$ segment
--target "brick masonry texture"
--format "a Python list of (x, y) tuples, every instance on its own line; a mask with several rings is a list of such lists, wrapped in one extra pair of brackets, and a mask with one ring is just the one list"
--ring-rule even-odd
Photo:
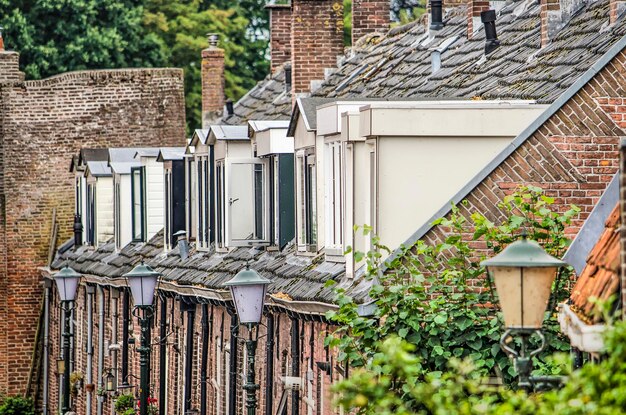
[(203, 128), (207, 128), (222, 116), (225, 99), (224, 84), (224, 50), (211, 45), (210, 47), (202, 51), (201, 71), (202, 93), (202, 120)]
[(380, 33), (386, 33), (390, 25), (390, 2), (385, 0), (354, 0), (352, 4), (352, 44), (355, 45), (360, 38), (366, 35), (377, 32)]
[(185, 120), (182, 71), (177, 69), (123, 70), (110, 70), (67, 73), (40, 81), (24, 81), (17, 68), (17, 53), (0, 53), (0, 334), (0, 393), (24, 393), (32, 358), (33, 346), (42, 298), (41, 279), (38, 267), (46, 266), (51, 232), (52, 210), (56, 208), (59, 227), (58, 242), (70, 238), (74, 209), (74, 175), (69, 172), (69, 160), (82, 147), (101, 147), (155, 145), (171, 146), (184, 144)]
[(324, 80), (324, 69), (333, 68), (337, 66), (337, 57), (343, 53), (343, 3), (337, 0), (292, 0), (292, 52), (292, 98), (296, 94), (310, 91), (311, 81)]
[(280, 4), (268, 6), (270, 18), (270, 41), (271, 63), (271, 74), (275, 73), (280, 67), (291, 60), (291, 9), (290, 5)]
[[(531, 184), (543, 188), (547, 195), (555, 197), (555, 208), (565, 212), (573, 203), (582, 209), (579, 216), (566, 231), (567, 236), (573, 239), (619, 167), (619, 142), (625, 131), (619, 127), (612, 112), (621, 106), (610, 102), (622, 102), (608, 97), (626, 97), (626, 54), (622, 51), (539, 128), (514, 152), (497, 167), (465, 197), (466, 203), (459, 204), (460, 212), (467, 217), (473, 212), (482, 212), (491, 220), (498, 221), (505, 214), (497, 208), (496, 203), (520, 185)], [(444, 238), (439, 229), (431, 229), (422, 238), (436, 244)], [(466, 236), (471, 240), (471, 233)]]

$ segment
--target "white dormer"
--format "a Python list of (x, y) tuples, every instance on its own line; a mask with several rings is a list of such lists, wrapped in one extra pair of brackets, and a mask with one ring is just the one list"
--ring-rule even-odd
[(213, 239), (213, 227), (214, 213), (213, 208), (214, 204), (213, 199), (213, 179), (212, 172), (214, 156), (213, 155), (213, 145), (208, 142), (209, 134), (209, 129), (203, 130), (198, 129), (194, 131), (192, 138), (187, 150), (190, 155), (187, 167), (188, 177), (188, 191), (191, 197), (189, 197), (188, 214), (192, 219), (189, 223), (189, 228), (193, 227), (193, 231), (189, 235), (191, 241), (195, 237), (197, 250), (208, 250)]
[(109, 241), (114, 235), (113, 204), (113, 191), (111, 170), (108, 166), (107, 161), (87, 161), (85, 170), (86, 186), (85, 198), (86, 200), (86, 218), (85, 239), (86, 243), (95, 246)]
[(281, 249), (288, 243), (292, 241), (295, 235), (294, 172), (294, 144), (293, 137), (287, 137), (287, 131), (290, 121), (249, 121), (249, 135), (254, 153), (259, 158), (268, 160), (269, 164), (268, 178), (269, 182), (269, 204), (265, 209), (269, 216), (270, 221), (269, 236), (269, 241), (271, 245)]
[(115, 230), (114, 235), (116, 249), (120, 249), (132, 241), (133, 237), (132, 230), (132, 200), (131, 177), (131, 169), (136, 168), (140, 166), (139, 161), (135, 159), (135, 154), (141, 149), (133, 148), (113, 148), (109, 150), (109, 159), (108, 163), (112, 173), (113, 181), (114, 221)]
[(177, 242), (175, 234), (181, 231), (185, 231), (185, 161), (184, 157), (185, 151), (185, 147), (164, 147), (159, 149), (159, 153), (157, 157), (157, 162), (163, 163), (164, 185), (164, 250), (170, 250)]
[[(88, 227), (95, 228), (94, 218), (90, 218), (89, 213), (87, 199), (87, 180), (85, 173), (88, 161), (107, 161), (108, 157), (108, 149), (94, 149), (82, 148), (77, 156), (72, 157), (72, 162), (70, 168), (70, 172), (74, 173), (75, 179), (75, 214), (79, 216), (83, 229), (83, 236), (82, 243), (90, 245), (94, 245), (94, 240), (88, 238)], [(89, 222), (94, 224), (92, 226), (88, 226)], [(95, 214), (95, 207), (92, 212)]]
[(139, 162), (139, 166), (131, 168), (131, 195), (133, 208), (131, 212), (133, 240), (138, 241), (146, 241), (150, 239), (164, 227), (164, 185), (163, 164), (156, 161), (159, 151), (158, 147), (149, 149), (142, 149), (136, 153), (135, 157)]
[(255, 157), (248, 134), (248, 126), (210, 126), (209, 142), (214, 144), (215, 158), (215, 201), (216, 249), (221, 250), (238, 246), (250, 246), (269, 243), (270, 233), (270, 213), (266, 207), (269, 206), (269, 159)]

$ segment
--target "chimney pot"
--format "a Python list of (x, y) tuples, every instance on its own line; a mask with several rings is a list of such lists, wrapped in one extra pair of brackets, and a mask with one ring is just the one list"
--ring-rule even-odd
[(500, 41), (497, 39), (496, 26), (496, 14), (495, 10), (488, 10), (481, 12), (481, 20), (484, 25), (486, 38), (485, 51), (486, 55), (492, 52), (500, 45)]
[(219, 34), (217, 33), (207, 33), (208, 43), (210, 46), (217, 47), (219, 39)]
[(443, 0), (430, 0), (431, 10), (431, 17), (430, 30), (438, 30), (442, 29), (444, 25), (442, 18), (442, 8)]

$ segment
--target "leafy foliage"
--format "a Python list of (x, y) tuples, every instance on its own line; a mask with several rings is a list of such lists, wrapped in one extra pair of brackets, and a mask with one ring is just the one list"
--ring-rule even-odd
[(33, 400), (30, 398), (25, 398), (21, 396), (14, 396), (10, 397), (6, 397), (0, 401), (0, 415), (35, 415), (35, 409)]
[(115, 409), (116, 413), (124, 415), (130, 415), (135, 413), (135, 398), (133, 394), (129, 393), (127, 394), (123, 394), (118, 397), (115, 401)]
[[(385, 266), (386, 270), (382, 272), (380, 260), (385, 249), (374, 236), (373, 243), (379, 249), (366, 253), (355, 253), (356, 260), (366, 257), (369, 277), (375, 280), (369, 296), (376, 302), (377, 308), (373, 316), (358, 316), (357, 305), (342, 289), (338, 289), (339, 310), (326, 316), (340, 327), (327, 338), (327, 344), (340, 348), (338, 358), (354, 367), (367, 366), (372, 373), (379, 372), (373, 365), (380, 353), (381, 346), (387, 338), (395, 336), (413, 345), (421, 373), (439, 376), (447, 370), (450, 359), (470, 359), (478, 375), (494, 376), (508, 384), (512, 382), (515, 371), (509, 359), (499, 347), (499, 340), (502, 333), (497, 297), (480, 263), (483, 258), (493, 255), (518, 238), (523, 229), (528, 233), (528, 237), (537, 241), (552, 255), (561, 256), (569, 243), (563, 231), (580, 209), (573, 207), (562, 214), (549, 209), (555, 200), (543, 194), (540, 188), (522, 187), (499, 203), (500, 210), (508, 214), (497, 224), (478, 212), (466, 219), (455, 206), (448, 217), (437, 220), (435, 224), (445, 235), (444, 243), (433, 246), (421, 241)], [(569, 350), (569, 344), (562, 338), (553, 312), (557, 301), (552, 301), (544, 327), (548, 347), (534, 362), (540, 373), (559, 373), (562, 369), (556, 364), (545, 363), (544, 357), (553, 352)], [(564, 287), (569, 281), (569, 270), (564, 270), (556, 282), (556, 297), (563, 298), (566, 293)], [(404, 383), (396, 387), (406, 388)]]

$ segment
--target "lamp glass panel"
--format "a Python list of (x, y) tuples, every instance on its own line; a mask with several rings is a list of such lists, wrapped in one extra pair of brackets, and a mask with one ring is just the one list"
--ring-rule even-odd
[(74, 301), (76, 293), (79, 282), (79, 278), (69, 277), (71, 278), (55, 278), (55, 283), (56, 283), (59, 295), (61, 301)]
[(231, 286), (232, 296), (236, 307), (239, 320), (241, 324), (256, 323), (260, 323), (262, 316), (267, 284), (254, 284), (253, 285)]
[(128, 281), (135, 306), (149, 306), (153, 304), (156, 286), (159, 278), (155, 275), (153, 276), (145, 276), (129, 277)]
[(57, 359), (56, 364), (57, 362), (57, 373), (62, 374), (60, 373), (64, 373), (65, 369), (65, 360), (63, 359)]
[(490, 271), (493, 275), (503, 314), (506, 328), (518, 328), (537, 329), (541, 328), (550, 296), (552, 285), (556, 275), (557, 267), (537, 267), (533, 268), (523, 267), (491, 267)]

